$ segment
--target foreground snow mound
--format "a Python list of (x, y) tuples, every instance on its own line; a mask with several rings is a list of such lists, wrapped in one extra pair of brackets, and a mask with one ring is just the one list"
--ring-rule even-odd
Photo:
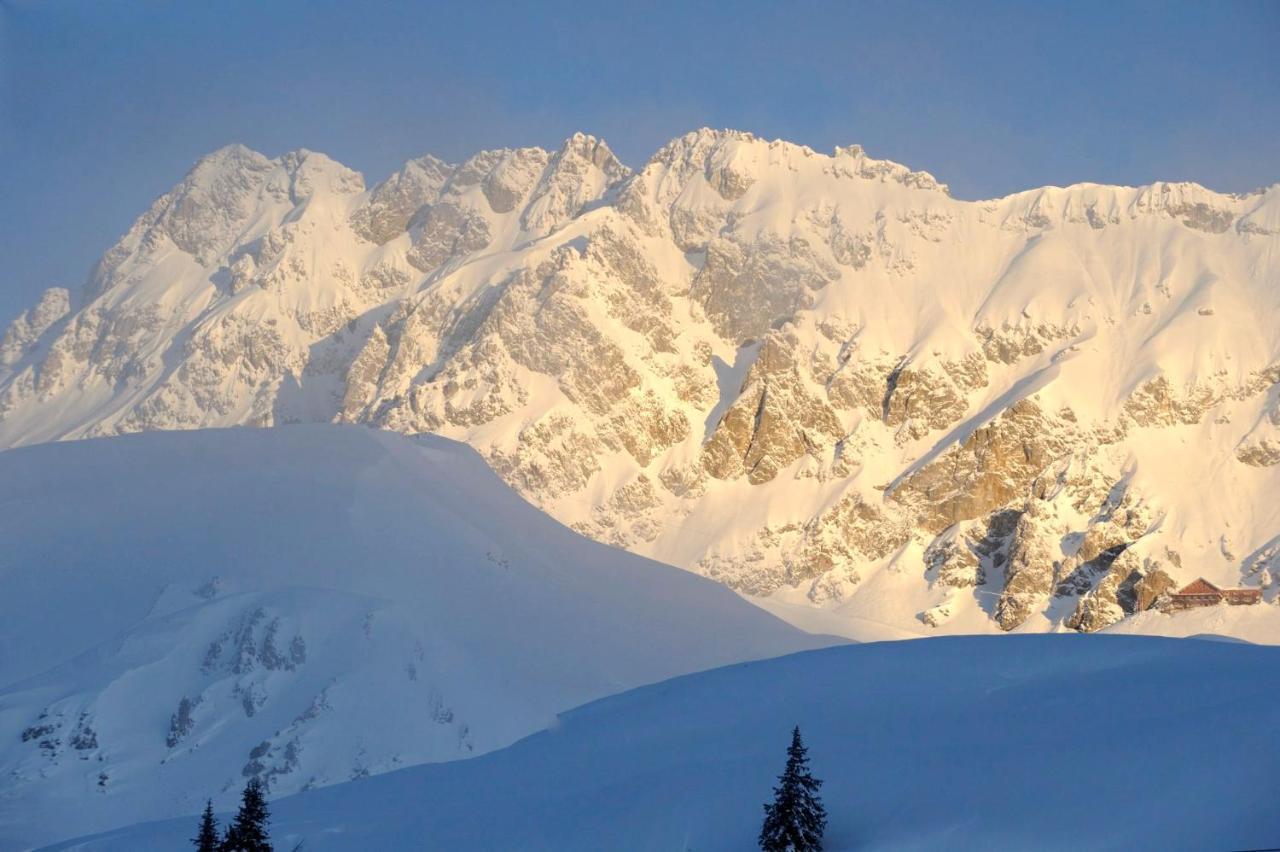
[[(776, 775), (781, 771), (791, 726), (800, 725), (830, 818), (827, 849), (1241, 849), (1273, 846), (1280, 824), (1272, 798), (1277, 769), (1273, 736), (1280, 718), (1272, 687), (1280, 671), (1280, 648), (1141, 637), (1016, 636), (951, 638), (839, 647), (697, 674), (600, 701), (564, 716), (559, 726), (477, 760), (420, 767), (285, 799), (274, 804), (276, 847), (310, 850), (727, 850), (751, 849)], [(194, 815), (184, 820), (135, 828), (57, 848), (91, 850), (179, 849), (197, 821)]]
[(415, 440), (359, 427), (294, 426), (277, 429), (152, 434), (0, 452), (0, 589), (0, 848), (9, 849), (188, 811), (208, 796), (225, 805), (253, 773), (277, 796), (423, 762), (471, 756), (509, 743), (548, 724), (564, 709), (635, 686), (726, 663), (790, 652), (822, 643), (759, 610), (717, 584), (582, 538), (518, 498), (466, 447), (434, 436)]

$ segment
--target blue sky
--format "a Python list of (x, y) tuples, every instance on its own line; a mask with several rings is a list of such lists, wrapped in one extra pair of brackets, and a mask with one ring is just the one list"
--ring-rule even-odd
[(300, 146), (324, 151), (375, 180), (422, 152), (456, 160), (484, 147), (556, 144), (577, 129), (605, 137), (627, 163), (636, 166), (667, 139), (699, 126), (734, 127), (827, 149), (858, 142), (871, 153), (931, 171), (963, 198), (989, 197), (1043, 184), (1193, 179), (1219, 190), (1242, 191), (1280, 180), (1280, 2), (1182, 3), (1165, 2), (979, 3), (542, 3), (220, 2), (197, 3), (0, 0), (0, 323), (6, 322), (51, 283), (78, 288), (92, 263), (154, 198), (174, 184), (201, 154), (235, 140), (274, 156)]

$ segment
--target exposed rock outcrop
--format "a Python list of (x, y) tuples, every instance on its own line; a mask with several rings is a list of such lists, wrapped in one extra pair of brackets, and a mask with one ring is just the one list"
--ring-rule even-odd
[(1057, 433), (1058, 429), (1032, 400), (1024, 399), (1013, 404), (995, 420), (977, 429), (964, 441), (906, 477), (893, 492), (893, 498), (919, 511), (919, 524), (926, 532), (937, 533), (957, 522), (979, 517), (1025, 494), (1037, 476), (1064, 453), (1068, 444)]
[(794, 354), (795, 341), (777, 333), (766, 338), (747, 376), (739, 396), (722, 418), (702, 452), (702, 464), (713, 477), (725, 479), (744, 474), (753, 485), (770, 481), (784, 468), (807, 453), (818, 453), (827, 450), (842, 434), (840, 422), (833, 411), (818, 397), (810, 393), (800, 373)]

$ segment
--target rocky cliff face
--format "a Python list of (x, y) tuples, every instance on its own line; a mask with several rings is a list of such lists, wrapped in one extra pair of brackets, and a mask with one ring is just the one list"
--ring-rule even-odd
[(1265, 579), (1250, 562), (1279, 531), (1280, 440), (1280, 187), (1232, 197), (1189, 184), (1045, 188), (985, 202), (958, 202), (930, 175), (869, 157), (855, 145), (829, 155), (740, 133), (702, 130), (674, 140), (633, 173), (600, 140), (578, 134), (559, 148), (485, 151), (458, 165), (423, 156), (369, 190), (359, 175), (319, 154), (301, 151), (272, 160), (237, 146), (207, 156), (106, 254), (78, 298), (54, 289), (10, 327), (0, 344), (0, 443), (7, 445), (141, 430), (308, 421), (350, 421), (409, 433), (433, 431), (470, 442), (524, 496), (584, 534), (715, 577), (743, 592), (831, 608), (917, 630), (1100, 628), (1142, 608), (1171, 585), (1201, 575), (1228, 585)]

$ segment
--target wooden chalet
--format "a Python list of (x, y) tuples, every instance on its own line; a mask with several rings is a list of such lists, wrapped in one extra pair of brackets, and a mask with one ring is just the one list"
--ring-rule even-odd
[(1210, 606), (1214, 606), (1224, 603), (1231, 605), (1250, 605), (1260, 603), (1262, 598), (1262, 590), (1254, 588), (1244, 588), (1222, 589), (1202, 578), (1198, 579), (1169, 595), (1170, 608), (1181, 609)]

